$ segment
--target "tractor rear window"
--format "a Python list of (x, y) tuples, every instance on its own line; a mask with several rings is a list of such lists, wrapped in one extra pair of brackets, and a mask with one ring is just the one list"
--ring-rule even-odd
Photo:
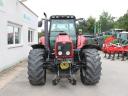
[(62, 32), (66, 33), (70, 35), (75, 35), (75, 26), (74, 22), (75, 24), (74, 19), (65, 19), (57, 20), (59, 19), (54, 19), (52, 20), (51, 21), (51, 30), (50, 28), (51, 33), (58, 33)]

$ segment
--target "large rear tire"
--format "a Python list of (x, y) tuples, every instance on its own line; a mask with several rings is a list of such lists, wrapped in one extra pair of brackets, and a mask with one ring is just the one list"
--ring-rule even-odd
[(82, 67), (80, 71), (81, 80), (84, 85), (93, 85), (99, 82), (101, 74), (101, 64), (100, 59), (101, 59), (98, 53), (98, 50), (96, 49), (83, 49), (82, 53), (83, 55), (82, 56), (82, 60), (85, 65), (85, 66)]
[(44, 85), (46, 82), (46, 69), (43, 68), (44, 60), (45, 62), (44, 56), (45, 52), (44, 49), (34, 49), (30, 51), (28, 58), (28, 77), (30, 84), (35, 85)]

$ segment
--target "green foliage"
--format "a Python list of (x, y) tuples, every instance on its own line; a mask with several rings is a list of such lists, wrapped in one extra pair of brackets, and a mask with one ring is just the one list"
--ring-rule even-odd
[(112, 35), (104, 35), (103, 37), (103, 41), (104, 40)]
[(103, 12), (100, 16), (98, 23), (102, 24), (100, 26), (101, 28), (101, 32), (107, 31), (113, 28), (114, 26), (114, 17), (112, 16), (107, 12)]
[(87, 32), (92, 33), (94, 33), (94, 29), (95, 23), (96, 22), (95, 18), (94, 18), (90, 16), (87, 20)]
[(115, 24), (115, 27), (127, 30), (128, 32), (128, 10), (124, 15), (119, 18)]
[(84, 33), (85, 32), (94, 33), (94, 29), (96, 26), (96, 32), (102, 31), (101, 32), (107, 31), (113, 28), (114, 28), (114, 23), (115, 25), (114, 21), (114, 17), (112, 16), (107, 12), (103, 12), (100, 16), (98, 21), (94, 20), (96, 19), (91, 16), (86, 20), (86, 27), (84, 23), (83, 25), (83, 22), (79, 22), (78, 26), (77, 24), (77, 29), (82, 29)]
[(77, 30), (82, 29), (82, 30), (85, 35), (87, 31), (87, 33), (92, 33), (90, 34), (94, 33), (94, 25), (96, 21), (95, 18), (94, 18), (90, 16), (86, 21), (86, 25), (85, 22), (79, 22), (77, 25)]
[(43, 32), (42, 32), (38, 32), (38, 38), (39, 38), (45, 35), (44, 34)]
[(119, 43), (117, 39), (114, 40), (110, 43), (115, 44)]
[(79, 22), (77, 25), (77, 32), (78, 32), (80, 28), (84, 34), (85, 30), (86, 32), (86, 24), (83, 22)]

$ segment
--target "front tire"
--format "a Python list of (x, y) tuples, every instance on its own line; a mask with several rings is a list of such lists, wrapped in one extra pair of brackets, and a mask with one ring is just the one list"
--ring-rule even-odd
[(44, 56), (45, 52), (44, 49), (34, 49), (30, 51), (28, 58), (28, 77), (30, 84), (35, 85), (44, 85), (46, 82), (46, 69), (43, 68), (44, 60), (45, 62)]
[(82, 57), (82, 61), (84, 65), (81, 69), (80, 72), (81, 80), (84, 85), (93, 85), (99, 82), (101, 74), (101, 64), (100, 59), (101, 59), (98, 53), (98, 50), (96, 49), (83, 49), (82, 54), (83, 54)]

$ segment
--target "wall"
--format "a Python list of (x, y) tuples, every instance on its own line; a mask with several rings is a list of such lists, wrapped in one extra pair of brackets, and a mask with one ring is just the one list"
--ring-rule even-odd
[[(38, 19), (36, 15), (35, 15), (17, 0), (4, 0), (0, 0), (0, 5), (1, 3), (1, 1), (5, 1), (2, 4), (1, 8), (0, 6), (0, 71), (13, 65), (19, 62), (19, 61), (24, 59), (27, 58), (29, 51), (31, 48), (31, 44), (34, 44), (38, 42), (37, 25)], [(7, 28), (8, 22), (12, 22), (18, 24), (22, 26), (21, 31), (21, 44), (17, 46), (12, 46), (10, 47), (7, 43)], [(30, 44), (29, 42), (28, 44), (28, 29), (30, 29), (34, 30), (34, 42)]]

